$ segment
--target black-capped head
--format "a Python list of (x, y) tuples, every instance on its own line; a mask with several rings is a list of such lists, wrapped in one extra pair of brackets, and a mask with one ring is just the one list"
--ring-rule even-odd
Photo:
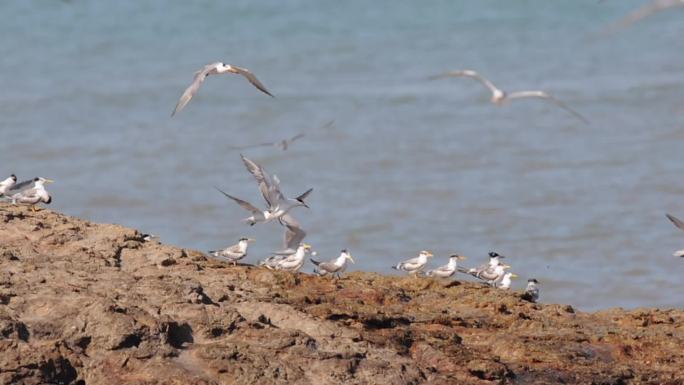
[(348, 253), (348, 250), (347, 249), (343, 249), (342, 248), (341, 253)]
[(15, 182), (17, 181), (17, 178), (15, 174), (11, 174), (10, 178)]
[(37, 177), (32, 180), (35, 182), (36, 182), (40, 180), (40, 179), (41, 178)]
[(530, 279), (528, 279), (528, 283), (531, 282), (536, 284), (540, 283), (536, 280), (538, 279), (532, 278)]
[(490, 258), (503, 258), (505, 257), (501, 255), (496, 252), (492, 252), (494, 251), (490, 252), (488, 253), (490, 254), (488, 254)]
[(245, 237), (243, 237), (238, 240), (240, 241), (249, 241), (249, 239)]

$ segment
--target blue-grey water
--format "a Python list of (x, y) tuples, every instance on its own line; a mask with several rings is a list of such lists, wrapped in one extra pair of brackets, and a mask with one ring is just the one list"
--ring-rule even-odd
[[(457, 252), (468, 256), (467, 265), (485, 263), (487, 251), (498, 250), (521, 278), (514, 287), (521, 289), (527, 276), (542, 281), (542, 302), (569, 303), (586, 310), (620, 306), (683, 307), (684, 261), (670, 254), (684, 245), (684, 234), (666, 221), (665, 211), (684, 217), (684, 47), (684, 10), (660, 13), (614, 35), (595, 38), (602, 28), (644, 2), (640, 1), (372, 1), (171, 1), (7, 0), (0, 3), (0, 175), (43, 176), (55, 179), (52, 209), (96, 221), (118, 223), (160, 235), (163, 242), (205, 250), (227, 245), (243, 235), (258, 238), (247, 260), (252, 263), (280, 246), (282, 229), (276, 222), (251, 228), (239, 222), (247, 213), (212, 189), (217, 186), (247, 200), (262, 203), (255, 184), (230, 146), (274, 140), (311, 130), (286, 153), (270, 147), (244, 151), (281, 178), (285, 193), (293, 195), (313, 186), (309, 209), (295, 213), (322, 257), (333, 257), (345, 246), (358, 260), (352, 269), (393, 273), (389, 266), (426, 248), (436, 253), (433, 265), (445, 263), (447, 254)], [(458, 68), (475, 68), (506, 89), (545, 88), (591, 119), (588, 127), (563, 111), (541, 101), (524, 100), (499, 108), (489, 104), (486, 91), (472, 79), (425, 80), (429, 75)], [(278, 98), (270, 99), (236, 76), (211, 77), (188, 107), (171, 120), (170, 111), (198, 68), (216, 60), (250, 68)], [(335, 120), (334, 128), (315, 130), (329, 120)]]

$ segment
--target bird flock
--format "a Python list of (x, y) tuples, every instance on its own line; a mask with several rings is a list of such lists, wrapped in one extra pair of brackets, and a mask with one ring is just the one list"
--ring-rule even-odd
[[(268, 269), (298, 272), (305, 263), (307, 255), (316, 256), (317, 252), (308, 244), (303, 241), (307, 234), (291, 212), (298, 207), (309, 208), (305, 200), (312, 192), (313, 187), (290, 199), (281, 191), (281, 182), (277, 175), (270, 175), (260, 164), (240, 154), (241, 159), (246, 169), (254, 178), (265, 204), (262, 208), (230, 194), (215, 186), (216, 190), (251, 214), (242, 220), (250, 226), (275, 222), (281, 225), (283, 233), (283, 247), (257, 264)], [(449, 279), (460, 273), (473, 277), (494, 288), (510, 289), (513, 279), (519, 277), (510, 271), (511, 266), (501, 262), (506, 257), (495, 252), (488, 252), (489, 261), (479, 266), (467, 268), (458, 264), (467, 258), (458, 254), (449, 255), (447, 264), (431, 269), (425, 270), (434, 254), (424, 249), (415, 257), (398, 263), (391, 267), (417, 278), (422, 277), (443, 280)], [(490, 101), (497, 106), (503, 106), (514, 100), (526, 98), (538, 99), (552, 103), (585, 124), (590, 124), (589, 119), (547, 91), (539, 90), (527, 90), (507, 92), (497, 87), (487, 78), (472, 69), (459, 69), (427, 77), (432, 80), (448, 78), (471, 78), (483, 84), (491, 94)], [(52, 198), (45, 185), (54, 181), (40, 176), (19, 182), (15, 173), (0, 182), (0, 199), (13, 204), (28, 205), (35, 212), (37, 203), (51, 204)], [(204, 82), (210, 75), (233, 74), (240, 75), (261, 92), (271, 97), (276, 98), (250, 70), (221, 62), (215, 62), (204, 66), (194, 74), (193, 82), (184, 90), (171, 114), (172, 118), (185, 108), (196, 95)], [(658, 12), (675, 7), (684, 6), (684, 0), (654, 0), (607, 27), (604, 32), (611, 33)], [(340, 277), (347, 267), (347, 262), (356, 263), (348, 249), (342, 249), (338, 257), (325, 261), (309, 258), (314, 267), (314, 273), (320, 276)], [(235, 266), (247, 256), (249, 245), (255, 239), (243, 237), (236, 243), (223, 249), (208, 252), (210, 257)], [(243, 145), (230, 147), (241, 150), (264, 146), (275, 147), (285, 151), (296, 141), (305, 136), (305, 131), (292, 137), (270, 142)], [(530, 277), (521, 298), (534, 302), (539, 298), (539, 280)], [(684, 231), (684, 222), (671, 214), (665, 216), (678, 228)], [(684, 259), (684, 250), (678, 250), (673, 255)], [(144, 234), (145, 241), (156, 239), (154, 235)], [(333, 125), (332, 121), (319, 128), (326, 128)]]

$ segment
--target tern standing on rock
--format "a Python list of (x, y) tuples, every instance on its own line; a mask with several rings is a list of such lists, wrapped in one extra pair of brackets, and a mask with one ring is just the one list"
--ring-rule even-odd
[(536, 302), (538, 300), (540, 291), (538, 286), (539, 282), (534, 278), (530, 278), (532, 279), (528, 279), (528, 283), (524, 293), (523, 294), (522, 298), (532, 302)]
[(212, 256), (220, 260), (233, 263), (233, 265), (237, 265), (237, 262), (247, 256), (247, 251), (249, 242), (253, 242), (253, 239), (245, 238), (244, 237), (239, 240), (237, 244), (230, 246), (222, 250), (214, 251), (208, 251)]
[(519, 277), (515, 274), (510, 272), (506, 272), (498, 283), (495, 284), (496, 287), (502, 289), (510, 289), (510, 287), (512, 283), (512, 279)]
[(475, 71), (471, 70), (460, 70), (448, 72), (431, 77), (431, 79), (436, 79), (448, 77), (468, 77), (477, 80), (490, 90), (492, 94), (490, 101), (497, 106), (501, 106), (510, 100), (525, 98), (538, 98), (546, 100), (565, 110), (586, 124), (589, 124), (588, 119), (569, 107), (564, 103), (544, 91), (538, 90), (520, 91), (508, 93), (496, 87), (492, 82)]
[(200, 70), (196, 72), (192, 83), (184, 91), (171, 115), (172, 117), (186, 106), (197, 92), (206, 78), (210, 75), (215, 75), (229, 73), (238, 74), (244, 77), (259, 90), (272, 97), (274, 97), (253, 74), (247, 69), (219, 62), (206, 65)]
[(52, 200), (51, 196), (45, 188), (45, 184), (54, 182), (52, 180), (41, 177), (38, 177), (31, 180), (24, 181), (11, 187), (4, 197), (5, 199), (9, 200), (14, 204), (21, 204), (30, 205), (33, 211), (35, 211), (35, 205), (41, 203), (50, 204)]
[(16, 175), (12, 174), (11, 175), (11, 176), (0, 182), (0, 197), (4, 196), (16, 183), (17, 179)]
[(394, 269), (407, 272), (408, 273), (414, 275), (423, 270), (427, 263), (429, 258), (433, 257), (433, 254), (428, 251), (424, 250), (420, 252), (418, 257), (407, 260), (399, 263), (395, 266), (391, 267)]
[(294, 253), (287, 255), (274, 255), (259, 263), (260, 267), (261, 265), (273, 270), (283, 270), (292, 272), (296, 272), (303, 266), (305, 259), (305, 255), (311, 251), (311, 245), (303, 243), (302, 242)]
[(426, 272), (426, 275), (429, 276), (439, 278), (448, 278), (454, 275), (458, 269), (458, 260), (465, 260), (466, 257), (456, 254), (450, 256), (448, 264)]
[(328, 274), (336, 275), (339, 279), (341, 273), (345, 271), (347, 262), (355, 263), (350, 253), (346, 249), (342, 249), (340, 254), (337, 258), (327, 262), (321, 262), (311, 259), (311, 261), (316, 267), (314, 270), (315, 273), (324, 276)]

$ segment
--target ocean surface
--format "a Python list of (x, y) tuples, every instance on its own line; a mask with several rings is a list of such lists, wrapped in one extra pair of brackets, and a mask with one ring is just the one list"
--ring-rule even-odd
[[(639, 306), (684, 307), (684, 261), (671, 253), (684, 247), (684, 233), (672, 226), (663, 214), (684, 215), (684, 9), (660, 13), (612, 35), (598, 36), (602, 29), (644, 1), (371, 1), (169, 1), (7, 0), (0, 2), (0, 178), (15, 172), (22, 179), (37, 175), (52, 178), (53, 209), (98, 222), (117, 223), (160, 235), (163, 242), (204, 250), (225, 246), (246, 235), (257, 239), (246, 261), (253, 263), (280, 246), (283, 229), (276, 222), (251, 228), (239, 221), (248, 214), (214, 190), (215, 186), (256, 204), (262, 204), (256, 185), (231, 146), (283, 139), (306, 130), (306, 135), (285, 152), (266, 146), (242, 151), (281, 179), (284, 193), (293, 196), (313, 186), (309, 209), (294, 210), (321, 258), (331, 258), (347, 247), (358, 261), (350, 269), (395, 274), (390, 266), (427, 248), (436, 255), (431, 265), (442, 265), (450, 253), (466, 254), (465, 266), (484, 264), (491, 249), (504, 255), (520, 277), (513, 287), (521, 290), (530, 276), (541, 281), (543, 303), (569, 303), (583, 310)], [(427, 80), (430, 75), (463, 67), (476, 69), (506, 90), (544, 88), (591, 119), (589, 126), (543, 100), (521, 100), (499, 108), (488, 102), (489, 95), (481, 85), (470, 79)], [(170, 113), (196, 70), (215, 60), (250, 68), (277, 97), (268, 98), (237, 76), (210, 77), (194, 100), (172, 120)], [(319, 128), (333, 119), (334, 127)]]

